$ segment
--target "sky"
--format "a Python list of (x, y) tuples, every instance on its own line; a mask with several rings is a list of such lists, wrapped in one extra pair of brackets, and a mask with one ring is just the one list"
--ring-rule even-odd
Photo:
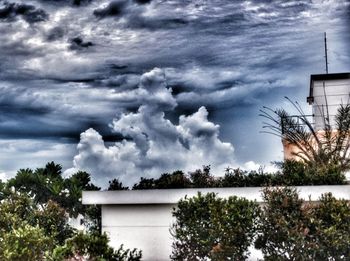
[(210, 164), (214, 175), (223, 175), (226, 166), (253, 169), (263, 166), (270, 171), (272, 161), (282, 161), (282, 145), (278, 138), (261, 132), (263, 119), (257, 115), (263, 106), (291, 108), (284, 96), (300, 102), (306, 112), (310, 109), (307, 102), (310, 74), (325, 73), (323, 33), (327, 31), (329, 64), (329, 72), (350, 72), (350, 0), (344, 0), (190, 0), (7, 0), (0, 0), (0, 178), (5, 179), (14, 175), (18, 169), (42, 167), (51, 160), (63, 165), (66, 176), (82, 169), (91, 173), (94, 182), (104, 187), (112, 178), (118, 178), (125, 184), (133, 184), (143, 177), (157, 177), (162, 173), (177, 170), (191, 171)]

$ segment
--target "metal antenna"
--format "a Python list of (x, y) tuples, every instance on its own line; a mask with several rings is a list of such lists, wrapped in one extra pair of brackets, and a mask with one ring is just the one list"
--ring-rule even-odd
[(325, 56), (326, 70), (326, 74), (328, 74), (328, 56), (327, 51), (328, 53), (327, 46), (327, 41), (326, 32), (324, 32), (324, 36), (325, 50)]

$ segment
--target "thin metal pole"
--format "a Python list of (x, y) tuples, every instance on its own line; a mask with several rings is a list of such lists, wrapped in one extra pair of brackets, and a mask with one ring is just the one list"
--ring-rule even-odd
[(324, 36), (325, 50), (325, 56), (326, 70), (326, 74), (328, 74), (328, 56), (327, 51), (328, 53), (327, 46), (327, 41), (326, 32), (324, 32)]

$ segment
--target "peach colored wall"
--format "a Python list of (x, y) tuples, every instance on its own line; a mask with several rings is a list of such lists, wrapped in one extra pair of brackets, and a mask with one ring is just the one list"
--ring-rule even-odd
[[(295, 145), (290, 143), (283, 139), (282, 140), (284, 156), (284, 160), (291, 159), (299, 161), (303, 160), (295, 154), (297, 154), (302, 151)], [(316, 132), (317, 137), (321, 140), (324, 140), (324, 136), (325, 132), (322, 130)], [(312, 139), (311, 142), (315, 148), (317, 147), (316, 143), (314, 139)], [(337, 131), (332, 131), (332, 135), (333, 137), (336, 135)]]

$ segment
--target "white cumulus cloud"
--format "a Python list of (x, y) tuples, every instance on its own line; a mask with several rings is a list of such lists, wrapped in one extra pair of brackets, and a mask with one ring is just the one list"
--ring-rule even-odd
[(136, 112), (127, 112), (120, 114), (110, 125), (113, 132), (122, 134), (126, 139), (107, 147), (102, 136), (95, 130), (91, 128), (82, 133), (77, 147), (78, 153), (74, 158), (74, 169), (82, 169), (91, 173), (94, 181), (102, 186), (106, 186), (108, 179), (118, 178), (125, 184), (132, 185), (142, 177), (156, 177), (165, 172), (170, 172), (178, 169), (189, 171), (210, 164), (214, 174), (222, 175), (224, 168), (230, 165), (234, 165), (234, 149), (231, 143), (227, 143), (220, 140), (219, 135), (220, 126), (208, 121), (208, 110), (204, 107), (200, 107), (197, 112), (187, 116), (183, 115), (179, 117), (178, 125), (166, 118), (165, 112), (173, 110), (177, 105), (171, 89), (167, 87), (165, 74), (162, 69), (156, 68), (141, 76), (139, 87), (134, 93), (134, 99), (141, 101), (141, 105)]

